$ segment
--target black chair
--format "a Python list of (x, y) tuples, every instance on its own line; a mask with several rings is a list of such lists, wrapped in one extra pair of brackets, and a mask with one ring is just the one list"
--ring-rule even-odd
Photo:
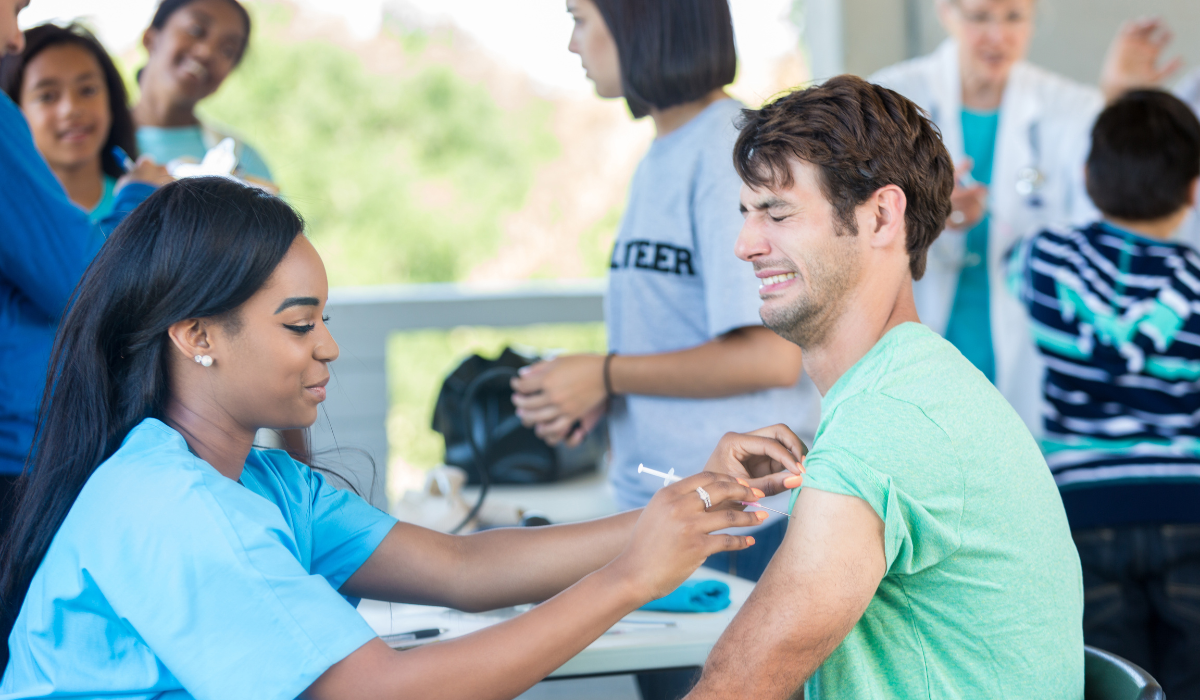
[(1089, 646), (1085, 646), (1085, 700), (1165, 700), (1165, 696), (1158, 682), (1148, 673), (1138, 666), (1114, 654)]

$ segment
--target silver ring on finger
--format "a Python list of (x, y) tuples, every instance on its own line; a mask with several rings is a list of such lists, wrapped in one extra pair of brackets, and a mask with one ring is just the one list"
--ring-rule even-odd
[(706, 510), (712, 507), (711, 500), (709, 494), (701, 487), (696, 487), (696, 491), (704, 502), (705, 508)]
[(949, 218), (953, 225), (960, 226), (966, 221), (966, 217), (965, 213), (959, 210), (953, 210)]

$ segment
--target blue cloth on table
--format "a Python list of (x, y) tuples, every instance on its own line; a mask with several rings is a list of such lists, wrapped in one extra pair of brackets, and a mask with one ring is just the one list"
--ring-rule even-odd
[(721, 581), (713, 580), (699, 580), (697, 581), (686, 581), (670, 594), (646, 604), (640, 608), (644, 610), (670, 612), (716, 612), (727, 608), (730, 604), (729, 586)]

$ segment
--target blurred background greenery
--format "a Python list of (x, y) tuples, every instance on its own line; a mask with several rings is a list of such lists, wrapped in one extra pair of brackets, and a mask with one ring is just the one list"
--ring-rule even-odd
[[(654, 134), (650, 120), (633, 121), (622, 101), (596, 99), (566, 47), (570, 23), (562, 14), (562, 31), (544, 55), (576, 82), (575, 89), (551, 88), (531, 76), (530, 65), (513, 65), (480, 37), (456, 22), (413, 21), (413, 0), (387, 0), (380, 29), (371, 36), (354, 35), (307, 0), (249, 0), (254, 26), (249, 52), (216, 95), (201, 103), (201, 118), (244, 138), (264, 156), (284, 197), (305, 216), (309, 236), (324, 258), (332, 286), (458, 282), (496, 284), (532, 279), (603, 278), (633, 170)], [(433, 406), (443, 378), (471, 352), (494, 357), (506, 345), (520, 346), (526, 353), (602, 352), (607, 348), (602, 323), (502, 329), (478, 327), (396, 334), (388, 342), (389, 478), (393, 495), (443, 458), (442, 438), (430, 429)], [(807, 76), (799, 53), (785, 35), (785, 53), (759, 60), (749, 72), (744, 61), (731, 92), (751, 105)], [(146, 59), (139, 45), (117, 52), (136, 100), (135, 71)], [(742, 5), (759, 26), (777, 30), (780, 19), (763, 15), (759, 1), (735, 3), (735, 22)], [(522, 9), (546, 19), (548, 7)]]
[[(399, 59), (392, 70), (369, 69), (360, 54), (322, 37), (295, 38), (295, 7), (275, 2), (251, 2), (255, 30), (251, 51), (215, 96), (202, 104), (202, 117), (233, 128), (264, 155), (283, 194), (305, 217), (310, 237), (323, 256), (332, 286), (451, 282), (467, 279), (474, 265), (494, 257), (504, 238), (503, 221), (524, 206), (538, 169), (559, 156), (561, 146), (550, 125), (554, 103), (532, 94), (505, 108), (484, 87), (457, 72), (451, 62), (456, 37), (450, 32), (414, 32), (390, 20), (375, 43), (388, 44)], [(444, 454), (442, 439), (429, 426), (441, 379), (471, 352), (494, 357), (505, 345), (521, 345), (531, 351), (605, 351), (603, 324), (578, 324), (509, 329), (475, 328), (393, 334), (388, 349), (390, 410), (388, 422), (390, 462), (423, 469), (439, 464)], [(614, 210), (588, 230), (587, 271), (601, 276), (620, 212)]]

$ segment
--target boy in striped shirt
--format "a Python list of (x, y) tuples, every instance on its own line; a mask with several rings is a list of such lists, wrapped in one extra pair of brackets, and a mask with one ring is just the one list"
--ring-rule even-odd
[(1083, 566), (1085, 591), (1084, 642), (1117, 653), (1152, 672), (1171, 698), (1200, 697), (1200, 547), (1200, 253), (1170, 239), (1195, 201), (1200, 168), (1200, 123), (1187, 106), (1168, 93), (1148, 90), (1128, 93), (1104, 110), (1095, 124), (1086, 174), (1088, 193), (1105, 218), (1081, 229), (1043, 231), (1023, 242), (1014, 253), (1009, 284), (1028, 309), (1034, 338), (1046, 364), (1043, 450), (1060, 490)]

